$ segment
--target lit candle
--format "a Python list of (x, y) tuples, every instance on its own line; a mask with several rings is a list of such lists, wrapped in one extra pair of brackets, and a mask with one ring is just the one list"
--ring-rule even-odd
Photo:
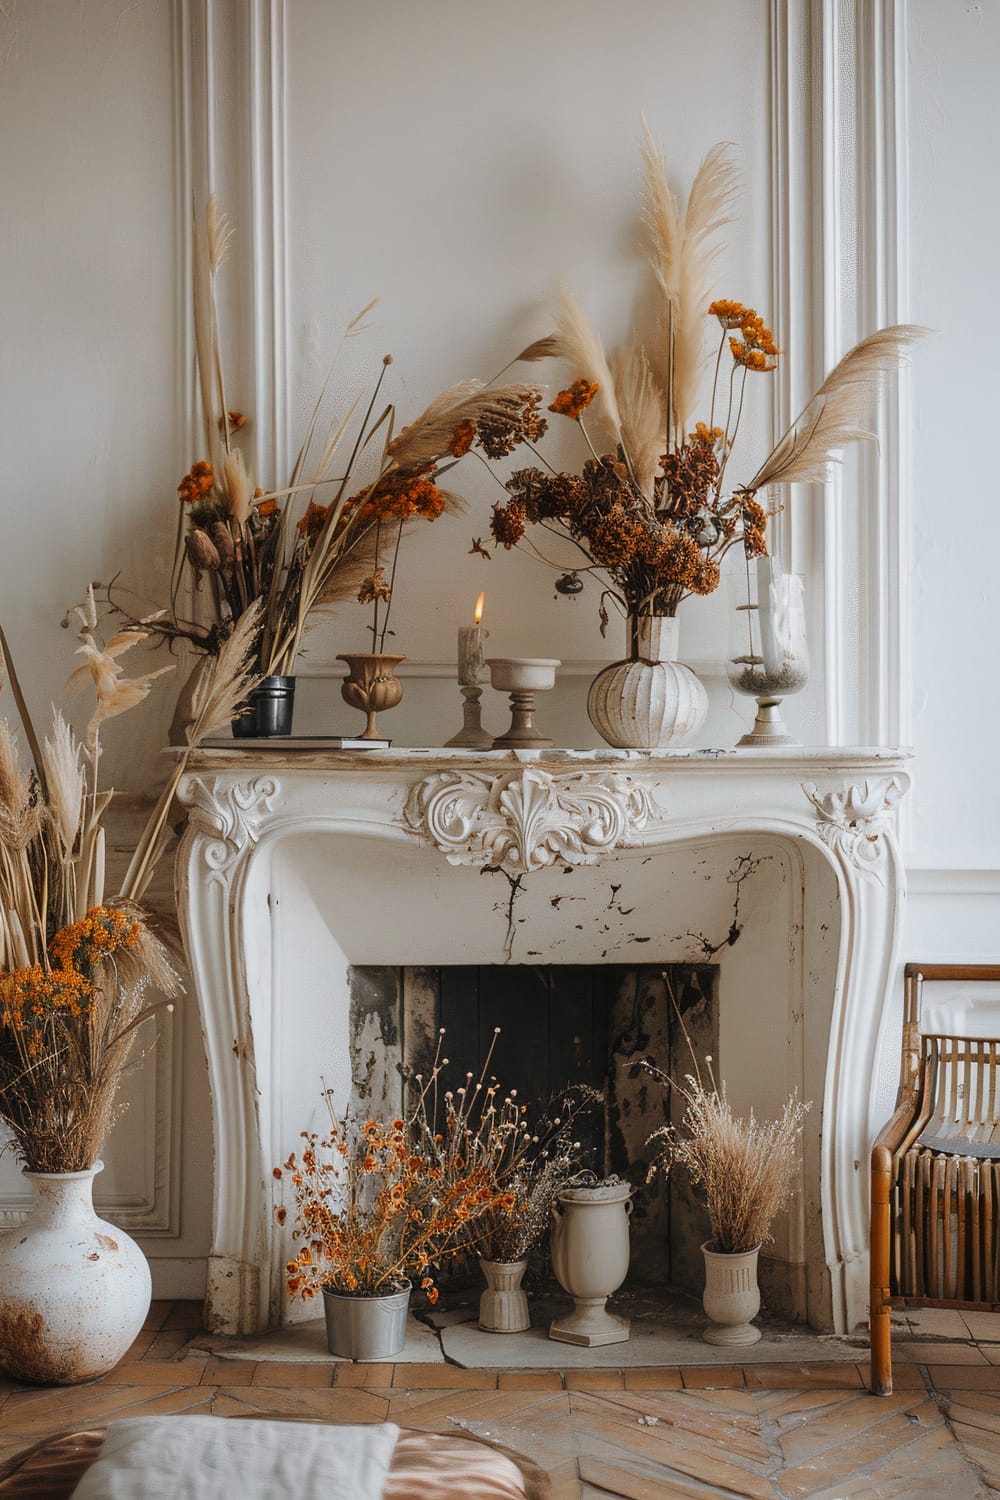
[(480, 682), (485, 667), (484, 652), (484, 644), (489, 634), (481, 625), (484, 601), (484, 594), (480, 593), (475, 608), (474, 619), (475, 623), (471, 626), (460, 626), (458, 633), (458, 681), (461, 686), (475, 686)]

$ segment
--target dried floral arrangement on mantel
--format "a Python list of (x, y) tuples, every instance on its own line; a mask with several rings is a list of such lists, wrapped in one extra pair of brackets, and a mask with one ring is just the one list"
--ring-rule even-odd
[[(564, 574), (555, 587), (562, 593), (576, 592), (582, 577), (595, 573), (602, 584), (602, 630), (607, 624), (606, 598), (628, 616), (673, 616), (683, 598), (716, 590), (723, 556), (740, 541), (747, 559), (767, 554), (767, 521), (780, 506), (757, 498), (779, 486), (829, 478), (829, 465), (846, 444), (871, 437), (875, 403), (885, 374), (897, 368), (908, 347), (926, 331), (910, 324), (884, 328), (862, 340), (843, 357), (749, 478), (729, 488), (729, 468), (739, 434), (749, 382), (776, 369), (781, 351), (763, 317), (752, 306), (712, 296), (713, 269), (737, 190), (736, 172), (726, 145), (715, 145), (703, 160), (683, 209), (669, 186), (664, 155), (645, 126), (643, 148), (648, 261), (658, 301), (658, 320), (650, 327), (634, 327), (610, 353), (569, 290), (563, 287), (555, 332), (523, 351), (518, 359), (561, 358), (575, 375), (547, 409), (579, 426), (587, 454), (580, 473), (557, 471), (538, 453), (539, 465), (518, 470), (505, 482), (509, 498), (495, 506), (491, 525), (495, 543), (507, 550), (521, 544)], [(580, 558), (549, 559), (527, 528), (554, 533), (569, 541)], [(709, 398), (699, 417), (699, 402), (709, 362), (713, 371)], [(539, 417), (524, 439), (534, 445), (545, 426)], [(716, 328), (715, 346), (708, 345), (708, 325)]]

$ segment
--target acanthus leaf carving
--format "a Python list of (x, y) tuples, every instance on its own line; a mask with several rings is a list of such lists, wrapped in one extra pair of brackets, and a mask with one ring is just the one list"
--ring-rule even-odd
[(207, 864), (215, 871), (224, 871), (244, 853), (248, 845), (256, 843), (262, 823), (271, 811), (273, 799), (280, 793), (280, 783), (272, 777), (259, 777), (242, 785), (222, 778), (188, 776), (181, 784), (179, 799), (191, 806), (191, 823), (214, 836), (205, 846), (204, 855)]
[(904, 788), (896, 776), (866, 779), (863, 783), (847, 785), (843, 790), (820, 793), (814, 783), (804, 783), (802, 789), (816, 810), (819, 834), (827, 845), (858, 870), (870, 873), (881, 879), (879, 866), (886, 853), (886, 842), (883, 836), (894, 824), (896, 807), (904, 793)]
[(496, 866), (515, 876), (550, 866), (593, 864), (612, 849), (628, 845), (659, 811), (648, 789), (617, 773), (574, 773), (554, 775), (537, 768), (522, 767), (493, 776), (471, 771), (446, 770), (429, 776), (412, 788), (402, 818), (408, 829), (432, 842), (453, 865)]

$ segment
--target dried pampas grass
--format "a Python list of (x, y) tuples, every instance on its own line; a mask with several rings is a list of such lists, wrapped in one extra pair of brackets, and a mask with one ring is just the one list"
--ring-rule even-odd
[(791, 424), (745, 489), (752, 493), (773, 485), (827, 479), (829, 463), (836, 460), (836, 450), (856, 440), (873, 439), (874, 408), (884, 376), (904, 362), (909, 348), (929, 331), (916, 325), (896, 325), (880, 330), (857, 343), (833, 369), (797, 419)]
[(571, 366), (575, 375), (597, 383), (598, 389), (592, 409), (605, 430), (605, 434), (615, 446), (622, 440), (622, 419), (620, 414), (614, 378), (600, 337), (588, 321), (581, 307), (565, 285), (560, 285), (560, 305), (556, 314), (558, 352)]

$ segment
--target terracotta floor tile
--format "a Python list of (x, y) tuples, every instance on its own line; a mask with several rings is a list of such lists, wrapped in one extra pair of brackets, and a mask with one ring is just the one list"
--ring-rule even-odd
[(526, 1391), (543, 1390), (563, 1390), (563, 1380), (559, 1371), (502, 1371), (498, 1373), (497, 1386), (498, 1390)]
[(748, 1388), (773, 1390), (778, 1389), (862, 1389), (864, 1384), (859, 1368), (852, 1364), (812, 1364), (777, 1363), (744, 1366), (744, 1373)]
[(191, 1332), (200, 1332), (203, 1326), (204, 1303), (200, 1301), (187, 1300), (174, 1302), (170, 1306), (167, 1317), (162, 1325), (163, 1330), (174, 1329), (185, 1329)]
[(215, 1415), (226, 1416), (291, 1417), (345, 1423), (383, 1422), (388, 1418), (388, 1394), (356, 1389), (279, 1388), (255, 1386), (219, 1387), (213, 1396), (212, 1409)]
[(111, 1379), (118, 1384), (140, 1386), (154, 1385), (163, 1386), (186, 1386), (199, 1384), (202, 1380), (203, 1367), (199, 1362), (152, 1360), (145, 1359), (130, 1363), (122, 1362), (107, 1379)]
[(310, 1387), (329, 1388), (333, 1382), (333, 1371), (331, 1366), (326, 1364), (261, 1361), (256, 1366), (251, 1384), (280, 1388), (287, 1387)]
[[(200, 1368), (200, 1381), (203, 1385), (234, 1386), (250, 1385), (253, 1381), (257, 1366), (256, 1362), (209, 1357)], [(184, 1368), (182, 1363), (178, 1368)]]
[(389, 1394), (389, 1419), (403, 1426), (433, 1431), (456, 1431), (456, 1423), (475, 1422), (485, 1418), (491, 1426), (501, 1422), (515, 1422), (524, 1412), (535, 1422), (544, 1416), (568, 1414), (567, 1398), (564, 1392), (508, 1391), (490, 1392), (394, 1392)]
[(168, 1359), (178, 1356), (189, 1342), (189, 1331), (181, 1329), (173, 1329), (160, 1331), (155, 1333), (144, 1355), (145, 1358), (160, 1359)]
[(936, 1391), (969, 1390), (1000, 1391), (1000, 1367), (984, 1363), (981, 1367), (927, 1364), (927, 1374), (932, 1386)]
[(980, 1423), (971, 1424), (960, 1421), (954, 1413), (949, 1413), (949, 1421), (955, 1436), (962, 1442), (963, 1447), (967, 1445), (974, 1446), (993, 1455), (993, 1467), (1000, 1467), (1000, 1430), (992, 1426), (984, 1426)]
[(335, 1363), (333, 1378), (334, 1384), (339, 1387), (360, 1387), (378, 1389), (391, 1387), (393, 1379), (394, 1366), (389, 1364), (369, 1363), (344, 1363)]
[(676, 1434), (684, 1439), (701, 1440), (696, 1444), (703, 1453), (710, 1454), (714, 1443), (721, 1452), (767, 1469), (773, 1459), (773, 1451), (761, 1440), (759, 1419), (756, 1415), (719, 1412), (698, 1401), (696, 1395), (680, 1393), (651, 1397), (646, 1393), (629, 1393), (603, 1394), (595, 1399), (592, 1405), (577, 1395), (571, 1397), (571, 1410), (584, 1416), (591, 1413), (608, 1416), (621, 1423), (626, 1445), (631, 1427), (650, 1428), (668, 1444)]
[(125, 1359), (131, 1361), (142, 1357), (157, 1336), (156, 1330), (143, 1330), (136, 1338), (124, 1356)]
[(168, 1301), (153, 1301), (143, 1323), (143, 1330), (150, 1330), (157, 1331), (162, 1328), (170, 1314), (173, 1304)]
[(925, 1364), (948, 1365), (966, 1365), (972, 1366), (988, 1364), (985, 1355), (972, 1343), (922, 1342), (914, 1342), (898, 1342), (893, 1349), (894, 1361)]
[(641, 1390), (662, 1391), (680, 1390), (684, 1387), (680, 1369), (641, 1369), (625, 1369), (624, 1374), (625, 1390), (643, 1391)]
[[(895, 1390), (917, 1390), (924, 1388), (924, 1379), (920, 1370), (914, 1365), (900, 1362), (894, 1359), (892, 1366), (892, 1382)], [(870, 1364), (864, 1363), (858, 1367), (864, 1387), (870, 1390), (871, 1380), (871, 1369)]]
[(769, 1480), (735, 1458), (720, 1447), (676, 1429), (634, 1426), (627, 1428), (588, 1411), (585, 1425), (579, 1428), (579, 1439), (585, 1450), (581, 1455), (627, 1464), (630, 1460), (639, 1458), (675, 1471), (686, 1480), (696, 1480), (753, 1500), (774, 1500), (775, 1490)]
[(969, 1336), (966, 1323), (961, 1312), (955, 1309), (935, 1308), (915, 1308), (905, 1310), (905, 1317), (910, 1331), (916, 1338), (929, 1338), (944, 1337), (959, 1340), (967, 1340)]
[(964, 1310), (961, 1315), (973, 1338), (991, 1342), (1000, 1342), (1000, 1312), (985, 1312), (973, 1310)]
[(943, 1420), (936, 1408), (929, 1405), (918, 1413), (919, 1425), (906, 1414), (895, 1414), (860, 1433), (853, 1433), (847, 1441), (838, 1443), (810, 1455), (808, 1462), (781, 1470), (780, 1485), (782, 1492), (790, 1497), (806, 1497), (828, 1485), (835, 1485), (843, 1477), (885, 1461), (898, 1450), (904, 1449), (918, 1438), (923, 1432), (943, 1425)]
[(579, 1460), (579, 1470), (581, 1479), (598, 1487), (598, 1493), (603, 1496), (608, 1494), (621, 1497), (625, 1500), (689, 1500), (700, 1500), (724, 1493), (717, 1489), (707, 1490), (701, 1483), (696, 1487), (686, 1484), (677, 1477), (658, 1478), (643, 1470), (629, 1471), (595, 1458), (584, 1457)]
[[(801, 1422), (781, 1433), (779, 1441), (784, 1462), (789, 1466), (804, 1466), (808, 1460), (828, 1449), (842, 1447), (846, 1442), (861, 1443), (868, 1432), (896, 1419), (914, 1425), (918, 1421), (926, 1426), (936, 1425), (940, 1418), (939, 1408), (921, 1393), (904, 1393), (884, 1397), (875, 1397), (868, 1394), (848, 1397), (839, 1404), (827, 1407), (809, 1421)], [(905, 1425), (899, 1431), (906, 1433)]]
[(681, 1366), (680, 1373), (685, 1389), (708, 1389), (745, 1388), (746, 1383), (742, 1366)]
[(565, 1389), (570, 1390), (596, 1391), (613, 1390), (624, 1390), (625, 1386), (623, 1371), (619, 1370), (590, 1369), (592, 1370), (573, 1370), (565, 1372)]
[(393, 1389), (429, 1390), (438, 1389), (497, 1389), (497, 1375), (495, 1371), (465, 1369), (450, 1365), (426, 1364), (396, 1364), (393, 1379)]

